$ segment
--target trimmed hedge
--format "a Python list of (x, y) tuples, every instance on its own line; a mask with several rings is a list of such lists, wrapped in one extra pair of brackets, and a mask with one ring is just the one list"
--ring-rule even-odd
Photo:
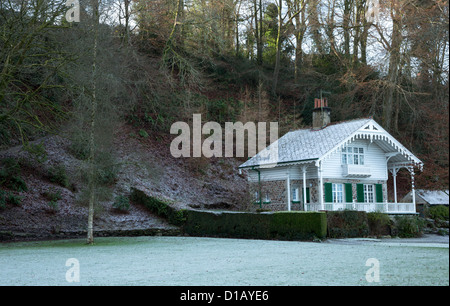
[(401, 237), (416, 237), (421, 235), (421, 223), (417, 217), (413, 216), (396, 217), (394, 222), (384, 213), (367, 213), (363, 211), (351, 211), (305, 212), (301, 211), (289, 212), (264, 212), (260, 213), (240, 212), (220, 212), (189, 210), (177, 210), (162, 200), (148, 195), (144, 192), (132, 187), (130, 198), (135, 203), (142, 204), (153, 213), (166, 220), (171, 224), (181, 227), (182, 232), (188, 235), (231, 238), (266, 239), (291, 240), (309, 240), (331, 238), (345, 238), (390, 235), (397, 235)]
[(370, 235), (373, 236), (384, 236), (391, 235), (391, 236), (396, 234), (394, 223), (389, 216), (390, 215), (380, 212), (368, 212), (367, 215), (368, 223), (370, 231)]
[(157, 215), (162, 218), (164, 218), (171, 224), (179, 226), (182, 226), (186, 220), (185, 215), (186, 210), (178, 210), (172, 207), (167, 203), (161, 200), (146, 194), (142, 191), (135, 188), (131, 188), (131, 193), (130, 198), (132, 202), (144, 205), (147, 208), (153, 213)]
[(327, 211), (328, 237), (333, 238), (344, 238), (365, 237), (369, 235), (369, 226), (367, 217), (367, 213), (363, 211), (357, 211), (346, 210), (342, 211)]
[(316, 238), (322, 239), (326, 237), (326, 217), (325, 213), (317, 212), (284, 212), (262, 213), (232, 212), (187, 211), (187, 215), (186, 222), (184, 226), (184, 232), (190, 235), (197, 236), (207, 236), (231, 238), (266, 239), (293, 240), (312, 240)]

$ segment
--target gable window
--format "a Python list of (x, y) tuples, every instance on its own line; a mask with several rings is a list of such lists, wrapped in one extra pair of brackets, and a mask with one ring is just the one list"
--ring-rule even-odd
[(341, 154), (342, 158), (342, 164), (355, 165), (364, 165), (364, 148), (360, 147), (353, 147), (347, 146), (349, 147), (344, 147)]

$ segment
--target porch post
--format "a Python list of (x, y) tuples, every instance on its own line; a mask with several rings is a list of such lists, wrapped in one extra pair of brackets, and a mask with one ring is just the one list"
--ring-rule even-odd
[(303, 196), (304, 210), (307, 211), (307, 205), (306, 207), (307, 202), (306, 189), (306, 172), (307, 166), (305, 165), (302, 166), (303, 176)]
[(322, 161), (320, 161), (319, 164), (319, 190), (320, 204), (321, 210), (324, 210), (324, 206), (323, 191), (323, 184), (322, 167)]
[(408, 169), (411, 175), (412, 192), (412, 199), (413, 203), (414, 213), (416, 212), (416, 208), (415, 191), (415, 183), (414, 178), (415, 172), (414, 174), (414, 169), (413, 167), (409, 167)]
[(394, 166), (394, 168), (390, 170), (392, 174), (393, 178), (394, 186), (394, 203), (397, 204), (397, 192), (396, 177), (398, 172), (398, 168), (395, 168)]
[(290, 172), (288, 167), (287, 174), (287, 195), (288, 207), (288, 211), (291, 211), (291, 207), (290, 192)]

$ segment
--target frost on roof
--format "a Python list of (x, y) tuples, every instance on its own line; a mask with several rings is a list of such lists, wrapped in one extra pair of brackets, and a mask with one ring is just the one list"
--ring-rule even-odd
[(438, 190), (417, 190), (417, 194), (421, 197), (428, 203), (432, 205), (441, 204), (441, 205), (445, 204), (449, 205), (449, 195), (448, 190), (444, 191)]
[[(320, 130), (304, 129), (289, 132), (268, 147), (269, 150), (278, 144), (278, 152), (277, 163), (282, 163), (307, 160), (317, 159), (335, 147), (341, 142), (372, 119), (365, 118), (338, 123), (329, 125), (325, 128)], [(242, 168), (266, 164), (263, 154), (259, 153), (240, 166)]]

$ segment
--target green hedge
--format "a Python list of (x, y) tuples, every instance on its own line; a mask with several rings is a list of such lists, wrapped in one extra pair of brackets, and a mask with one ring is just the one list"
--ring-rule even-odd
[(365, 237), (369, 235), (369, 226), (366, 212), (362, 211), (355, 211), (345, 210), (343, 211), (328, 211), (327, 214), (328, 236), (331, 238), (344, 238), (361, 237)]
[(423, 219), (416, 216), (396, 216), (394, 220), (395, 220), (395, 224), (398, 235), (401, 238), (409, 238), (418, 237), (422, 236), (423, 232), (422, 233), (424, 226), (424, 221)]
[(187, 215), (186, 222), (184, 226), (184, 232), (190, 235), (197, 236), (208, 236), (232, 238), (267, 239), (294, 240), (312, 240), (316, 238), (322, 239), (326, 237), (326, 217), (325, 213), (315, 212), (284, 212), (262, 213), (230, 212), (187, 211)]
[(142, 191), (132, 187), (130, 198), (132, 202), (144, 205), (147, 208), (153, 213), (157, 215), (162, 218), (164, 218), (170, 223), (174, 225), (180, 226), (184, 224), (185, 220), (185, 210), (178, 210), (172, 207), (167, 203), (157, 198), (150, 196), (146, 194)]
[(390, 219), (389, 215), (381, 212), (368, 212), (367, 215), (368, 223), (370, 231), (370, 235), (373, 236), (381, 236), (392, 235), (396, 234), (394, 222)]

